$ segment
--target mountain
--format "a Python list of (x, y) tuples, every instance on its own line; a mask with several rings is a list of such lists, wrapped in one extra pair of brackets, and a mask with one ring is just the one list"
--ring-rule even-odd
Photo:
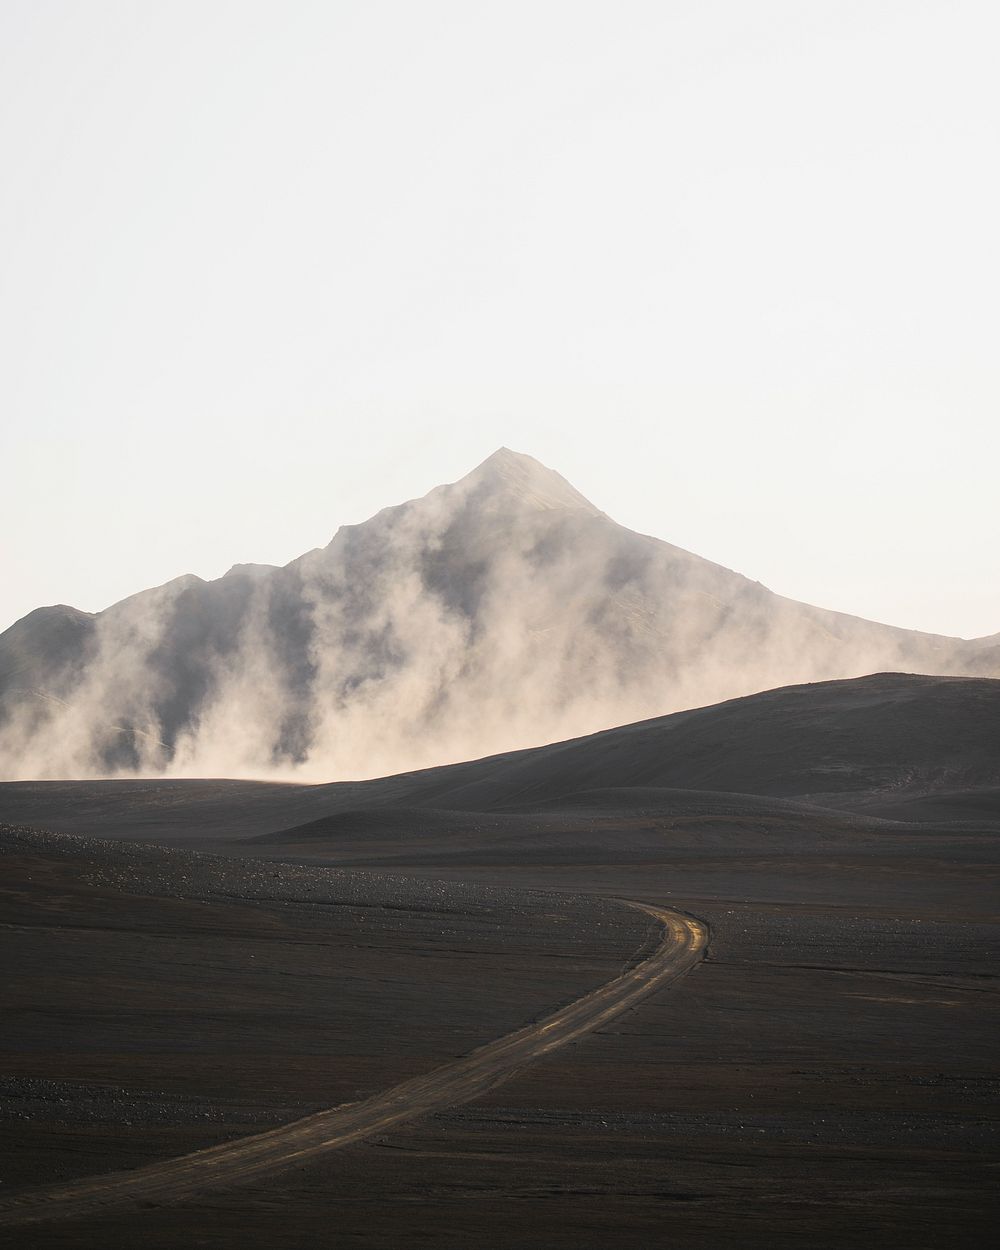
[(90, 616), (63, 606), (36, 610), (0, 636), (0, 776), (10, 779), (130, 775), (294, 777), (305, 780), (373, 777), (550, 742), (790, 683), (845, 678), (883, 670), (982, 676), (1000, 675), (1000, 638), (962, 641), (903, 630), (796, 603), (698, 556), (617, 525), (560, 476), (531, 458), (502, 448), (462, 480), (339, 531), (330, 543), (282, 567), (239, 565), (212, 583), (187, 575)]

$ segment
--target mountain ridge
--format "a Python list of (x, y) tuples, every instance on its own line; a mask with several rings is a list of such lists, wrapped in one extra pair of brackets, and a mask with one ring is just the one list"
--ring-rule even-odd
[(188, 574), (131, 596), (95, 615), (64, 608), (37, 609), (0, 636), (0, 776), (209, 775), (339, 778), (383, 775), (553, 741), (789, 683), (851, 677), (882, 669), (989, 677), (1000, 673), (1000, 636), (968, 641), (900, 629), (786, 599), (741, 574), (653, 537), (632, 532), (603, 513), (557, 473), (530, 457), (502, 448), (458, 481), (339, 529), (327, 543), (281, 566), (237, 565), (212, 582)]

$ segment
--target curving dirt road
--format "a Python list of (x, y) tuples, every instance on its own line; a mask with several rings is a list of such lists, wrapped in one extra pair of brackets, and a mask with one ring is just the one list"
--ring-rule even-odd
[(707, 927), (696, 919), (668, 909), (632, 902), (627, 904), (649, 914), (664, 926), (663, 939), (654, 953), (627, 972), (548, 1017), (486, 1045), (453, 1062), (356, 1103), (345, 1104), (290, 1123), (279, 1128), (130, 1171), (106, 1174), (23, 1193), (0, 1201), (0, 1225), (85, 1216), (115, 1203), (174, 1203), (199, 1192), (259, 1178), (387, 1130), (399, 1124), (474, 1099), (532, 1061), (595, 1030), (652, 991), (682, 976), (701, 960), (708, 941)]

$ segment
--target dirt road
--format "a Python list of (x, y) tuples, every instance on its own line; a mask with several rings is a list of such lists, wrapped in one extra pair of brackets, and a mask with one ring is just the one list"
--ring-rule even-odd
[(0, 1224), (7, 1225), (73, 1217), (80, 1218), (113, 1204), (178, 1202), (196, 1193), (257, 1179), (450, 1106), (473, 1100), (530, 1062), (597, 1029), (653, 991), (682, 976), (701, 960), (707, 943), (707, 928), (700, 921), (668, 909), (630, 902), (663, 925), (662, 940), (653, 954), (620, 976), (542, 1020), (488, 1044), (455, 1061), (364, 1100), (326, 1110), (275, 1129), (131, 1171), (106, 1174), (14, 1195), (0, 1201)]

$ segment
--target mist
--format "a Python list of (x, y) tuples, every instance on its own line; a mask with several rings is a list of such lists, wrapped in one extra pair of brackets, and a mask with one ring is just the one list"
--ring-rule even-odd
[(316, 782), (377, 777), (546, 743), (778, 686), (890, 670), (951, 674), (999, 672), (997, 639), (965, 642), (883, 626), (785, 600), (755, 582), (668, 544), (619, 527), (553, 472), (526, 456), (502, 450), (460, 481), (338, 532), (331, 543), (282, 567), (238, 566), (213, 583), (189, 576), (132, 597), (93, 617), (66, 609), (43, 609), (2, 635), (0, 773), (4, 779), (219, 776)]

